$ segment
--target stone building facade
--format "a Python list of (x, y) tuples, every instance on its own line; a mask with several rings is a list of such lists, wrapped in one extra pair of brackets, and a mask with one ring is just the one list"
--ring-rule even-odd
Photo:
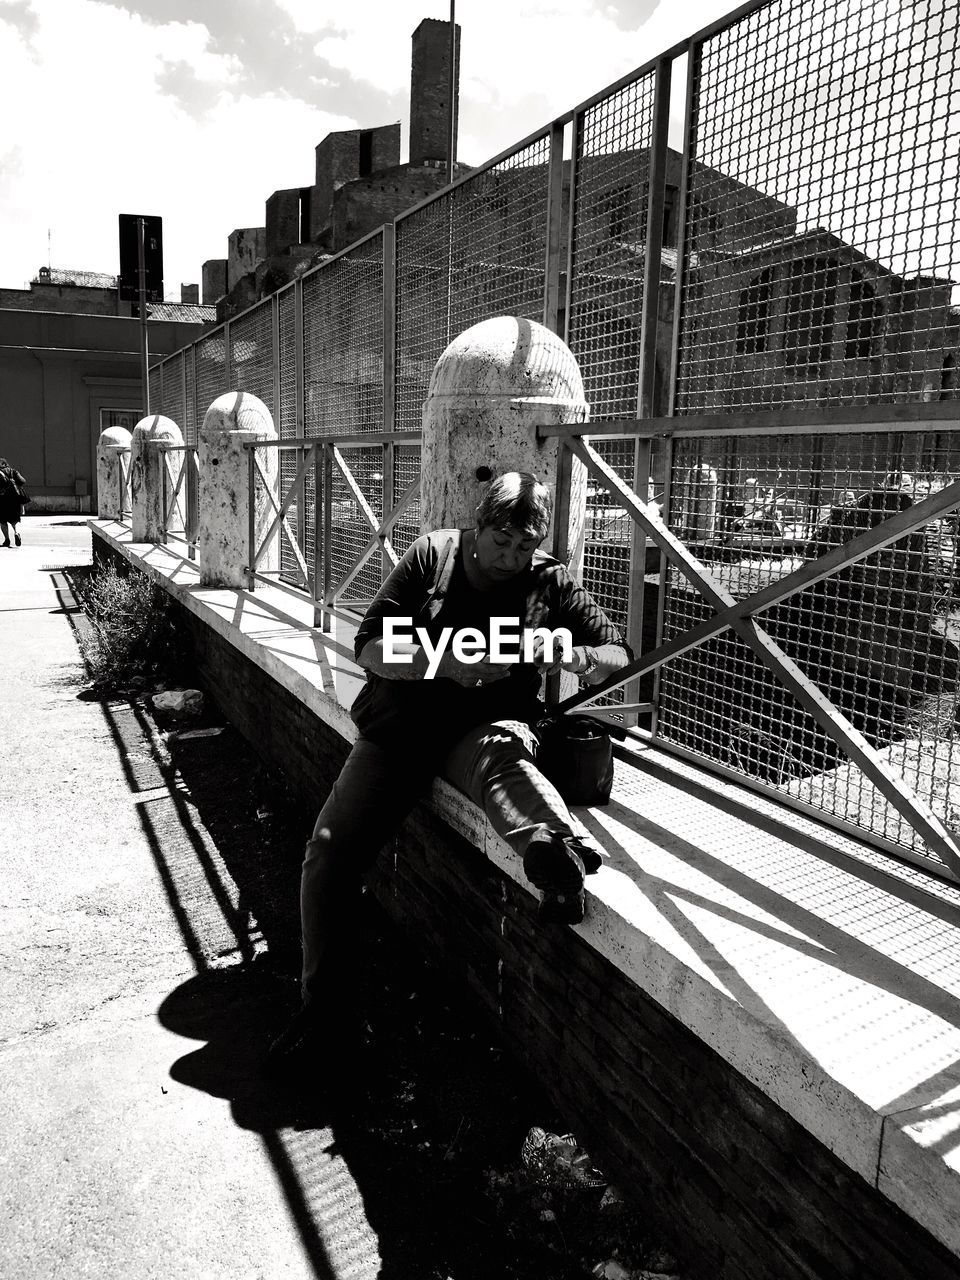
[[(131, 304), (118, 300), (115, 276), (43, 267), (27, 289), (0, 289), (0, 386), (4, 410), (0, 418), (0, 456), (7, 456), (27, 478), (34, 510), (85, 512), (96, 510), (96, 444), (103, 428), (117, 424), (131, 430), (142, 415), (140, 323), (130, 316)], [(151, 305), (148, 335), (151, 362), (193, 342), (214, 317), (214, 309), (195, 304), (196, 285), (181, 287), (181, 301)]]
[[(233, 317), (288, 283), (309, 266), (319, 263), (441, 189), (449, 180), (446, 161), (450, 132), (450, 22), (425, 18), (412, 36), (411, 114), (408, 162), (401, 164), (400, 123), (330, 133), (316, 146), (314, 183), (310, 187), (279, 189), (266, 200), (264, 227), (232, 232), (225, 273), (216, 259), (204, 264), (204, 302), (216, 302), (218, 320)], [(240, 255), (233, 241), (242, 235), (245, 255)], [(454, 81), (454, 121), (456, 125), (458, 79)], [(214, 299), (213, 291), (222, 280), (223, 292)], [(455, 176), (468, 171), (466, 166), (456, 165)], [(456, 65), (459, 72), (459, 26)]]

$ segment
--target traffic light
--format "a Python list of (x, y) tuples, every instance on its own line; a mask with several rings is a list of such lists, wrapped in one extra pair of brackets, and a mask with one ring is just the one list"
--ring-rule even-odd
[(119, 245), (120, 267), (118, 286), (120, 301), (139, 302), (139, 269), (138, 224), (142, 216), (144, 226), (144, 254), (146, 301), (150, 304), (163, 302), (163, 275), (162, 218), (158, 216), (119, 214)]

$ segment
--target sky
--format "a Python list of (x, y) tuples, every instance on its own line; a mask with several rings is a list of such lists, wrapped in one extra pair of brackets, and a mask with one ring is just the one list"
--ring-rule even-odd
[[(263, 225), (265, 201), (274, 190), (313, 183), (315, 146), (331, 131), (401, 122), (402, 159), (406, 159), (412, 33), (423, 17), (449, 19), (448, 0), (129, 0), (0, 0), (0, 287), (23, 288), (43, 265), (118, 273), (117, 215), (122, 211), (163, 217), (165, 296), (177, 300), (181, 283), (200, 281), (202, 262), (227, 254), (227, 237), (234, 228)], [(480, 164), (651, 58), (739, 5), (720, 0), (456, 0), (456, 19), (461, 28), (459, 159)]]

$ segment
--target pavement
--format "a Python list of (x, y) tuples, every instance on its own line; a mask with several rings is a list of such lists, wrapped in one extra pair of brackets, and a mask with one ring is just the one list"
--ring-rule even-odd
[(0, 645), (3, 695), (0, 699), (0, 861), (5, 871), (0, 920), (0, 1275), (21, 1277), (202, 1278), (345, 1277), (356, 1280), (387, 1274), (368, 1199), (351, 1168), (349, 1131), (335, 1133), (316, 1098), (286, 1094), (258, 1080), (254, 1062), (263, 1045), (264, 1014), (279, 1008), (278, 979), (256, 976), (263, 938), (219, 847), (147, 718), (130, 701), (98, 702), (78, 697), (85, 679), (75, 631), (80, 620), (63, 568), (90, 562), (90, 533), (81, 517), (40, 516), (25, 519), (21, 549), (0, 550)]

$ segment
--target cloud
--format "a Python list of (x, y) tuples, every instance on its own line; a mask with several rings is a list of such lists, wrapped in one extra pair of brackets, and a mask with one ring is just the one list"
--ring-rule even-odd
[[(47, 260), (47, 228), (52, 228), (52, 264), (113, 272), (118, 268), (117, 213), (142, 212), (163, 216), (167, 293), (174, 296), (180, 281), (197, 280), (205, 258), (226, 256), (226, 237), (233, 227), (263, 224), (265, 200), (274, 189), (313, 182), (313, 148), (329, 131), (353, 126), (352, 118), (332, 110), (320, 110), (281, 92), (248, 93), (236, 53), (213, 42), (207, 28), (194, 21), (155, 22), (117, 6), (85, 0), (34, 0), (33, 57), (16, 27), (0, 22), (0, 112), (5, 122), (5, 143), (17, 160), (19, 171), (0, 187), (0, 282), (19, 287)], [(77, 50), (100, 50), (103, 70)]]
[(0, 0), (0, 21), (11, 26), (20, 33), (26, 43), (30, 43), (38, 28), (38, 20), (30, 5), (30, 0)]

